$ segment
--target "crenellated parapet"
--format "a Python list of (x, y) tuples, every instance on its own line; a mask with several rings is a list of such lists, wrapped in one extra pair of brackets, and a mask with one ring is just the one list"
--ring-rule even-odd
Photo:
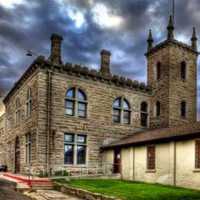
[(83, 67), (79, 65), (72, 65), (74, 64), (68, 62), (64, 65), (62, 64), (58, 65), (54, 65), (54, 62), (51, 61), (43, 56), (39, 56), (25, 72), (22, 76), (15, 84), (11, 90), (5, 98), (3, 102), (6, 103), (12, 95), (15, 92), (23, 85), (30, 76), (38, 70), (49, 70), (49, 68), (53, 72), (61, 73), (61, 74), (82, 79), (91, 80), (89, 81), (99, 82), (117, 87), (124, 88), (137, 91), (144, 93), (150, 93), (151, 91), (151, 87), (146, 85), (147, 84), (138, 81), (127, 78), (121, 76), (115, 75), (109, 74), (111, 75), (104, 74), (100, 71), (98, 71), (94, 69), (90, 69), (87, 67)]

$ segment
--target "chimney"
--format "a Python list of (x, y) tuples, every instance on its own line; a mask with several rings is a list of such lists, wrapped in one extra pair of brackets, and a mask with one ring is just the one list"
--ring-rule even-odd
[(101, 50), (100, 54), (101, 56), (101, 67), (100, 71), (101, 71), (103, 75), (108, 76), (110, 75), (110, 58), (111, 52), (107, 50), (103, 50), (105, 49)]
[(57, 63), (61, 64), (62, 63), (61, 58), (61, 42), (63, 38), (61, 37), (63, 36), (53, 33), (51, 36), (51, 53), (50, 57), (51, 61)]

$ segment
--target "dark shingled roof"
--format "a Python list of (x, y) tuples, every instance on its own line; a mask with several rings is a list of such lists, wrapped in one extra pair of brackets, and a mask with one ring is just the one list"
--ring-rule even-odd
[(184, 125), (174, 126), (174, 127), (151, 130), (143, 132), (137, 133), (133, 135), (112, 143), (111, 144), (102, 146), (102, 149), (112, 149), (118, 147), (123, 147), (134, 146), (150, 144), (155, 143), (159, 143), (171, 141), (182, 140), (193, 138), (200, 138), (200, 122), (195, 122), (197, 123), (189, 123)]

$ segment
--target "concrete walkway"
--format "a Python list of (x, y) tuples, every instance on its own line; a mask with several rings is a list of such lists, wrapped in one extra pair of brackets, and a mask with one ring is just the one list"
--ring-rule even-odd
[(25, 192), (23, 193), (29, 197), (33, 198), (37, 200), (81, 200), (81, 199), (76, 197), (70, 196), (54, 190), (38, 190), (35, 192)]

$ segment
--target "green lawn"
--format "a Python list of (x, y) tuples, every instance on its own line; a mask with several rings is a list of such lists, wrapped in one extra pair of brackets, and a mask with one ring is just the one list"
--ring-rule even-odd
[(107, 180), (101, 179), (74, 179), (69, 182), (60, 179), (56, 181), (62, 184), (66, 184), (72, 187), (80, 188), (96, 193), (104, 194), (104, 195), (117, 197), (126, 200), (200, 200), (200, 191), (193, 190), (174, 187), (168, 186), (164, 186), (157, 184), (151, 184), (136, 182), (117, 180), (105, 179)]

